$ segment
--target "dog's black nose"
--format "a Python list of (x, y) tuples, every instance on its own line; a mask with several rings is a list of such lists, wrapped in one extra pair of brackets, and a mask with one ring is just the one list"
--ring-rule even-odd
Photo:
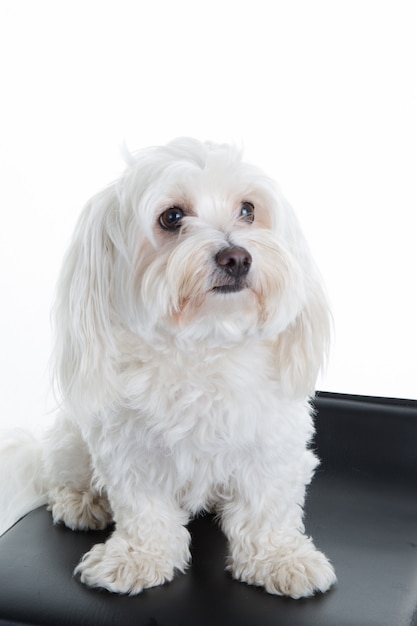
[(242, 247), (236, 246), (231, 246), (218, 252), (215, 258), (217, 265), (232, 277), (237, 278), (246, 275), (249, 271), (252, 262), (252, 258), (249, 252)]

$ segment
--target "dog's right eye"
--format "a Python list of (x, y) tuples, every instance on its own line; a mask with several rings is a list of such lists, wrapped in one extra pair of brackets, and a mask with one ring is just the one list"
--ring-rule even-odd
[(181, 224), (181, 221), (184, 216), (184, 212), (182, 208), (175, 206), (173, 206), (163, 212), (159, 217), (159, 222), (161, 226), (164, 230), (170, 231), (174, 231), (180, 228)]

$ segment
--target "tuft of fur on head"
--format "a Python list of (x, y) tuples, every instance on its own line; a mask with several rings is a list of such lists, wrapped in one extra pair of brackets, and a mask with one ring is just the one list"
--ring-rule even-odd
[[(208, 347), (223, 346), (253, 336), (274, 346), (277, 374), (284, 394), (301, 396), (312, 393), (329, 338), (329, 314), (321, 279), (292, 210), (273, 181), (255, 167), (243, 161), (240, 151), (231, 146), (180, 138), (163, 147), (150, 148), (136, 153), (120, 179), (90, 200), (82, 215), (63, 265), (54, 310), (56, 345), (55, 350), (57, 382), (64, 401), (84, 415), (120, 400), (122, 391), (121, 379), (126, 363), (126, 353), (135, 354), (135, 346), (146, 343), (162, 351), (173, 345), (189, 351), (196, 342), (204, 342)], [(236, 292), (228, 292), (223, 284), (228, 281), (214, 260), (220, 251), (231, 246), (242, 248), (250, 253), (251, 269)], [(171, 207), (179, 207), (183, 213), (180, 228), (169, 232), (161, 226), (160, 216)], [(242, 217), (242, 202), (254, 207), (253, 222)]]

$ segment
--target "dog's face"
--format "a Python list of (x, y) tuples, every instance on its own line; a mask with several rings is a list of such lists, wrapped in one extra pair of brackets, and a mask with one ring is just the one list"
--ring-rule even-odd
[(187, 152), (179, 155), (179, 146), (184, 150), (187, 146), (183, 140), (153, 154), (134, 163), (121, 184), (121, 196), (126, 188), (135, 190), (133, 203), (131, 193), (126, 207), (127, 213), (134, 212), (135, 224), (132, 233), (129, 256), (134, 258), (135, 276), (130, 293), (120, 293), (121, 311), (129, 312), (128, 324), (138, 335), (173, 334), (178, 337), (215, 342), (235, 341), (251, 335), (276, 336), (295, 320), (307, 300), (303, 271), (296, 257), (295, 229), (290, 209), (280, 202), (276, 186), (255, 168), (241, 162), (239, 153), (227, 146), (210, 146), (189, 142)]
[(135, 155), (121, 180), (91, 200), (81, 218), (61, 274), (55, 313), (57, 369), (61, 388), (66, 397), (77, 397), (85, 406), (88, 395), (96, 394), (95, 406), (101, 404), (117, 385), (118, 371), (137, 345), (143, 342), (163, 353), (173, 349), (186, 349), (189, 353), (201, 349), (218, 349), (246, 339), (267, 340), (273, 349), (276, 371), (285, 393), (307, 393), (312, 391), (328, 338), (329, 318), (320, 278), (292, 211), (273, 182), (255, 167), (242, 162), (239, 152), (229, 146), (208, 144), (181, 138), (164, 147), (145, 150)]

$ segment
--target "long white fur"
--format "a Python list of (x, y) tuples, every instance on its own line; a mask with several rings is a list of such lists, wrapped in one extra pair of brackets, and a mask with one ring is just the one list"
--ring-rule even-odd
[[(84, 210), (63, 264), (54, 312), (56, 344), (56, 378), (63, 402), (55, 424), (42, 443), (22, 434), (0, 448), (0, 468), (10, 468), (0, 495), (2, 530), (32, 508), (47, 502), (55, 521), (74, 529), (103, 528), (113, 520), (116, 529), (106, 543), (95, 545), (75, 569), (84, 583), (121, 593), (132, 593), (171, 580), (176, 571), (183, 572), (190, 563), (188, 520), (202, 510), (216, 510), (229, 543), (228, 569), (236, 579), (264, 587), (267, 591), (296, 598), (327, 590), (335, 581), (333, 567), (304, 534), (302, 509), (306, 490), (318, 461), (308, 446), (314, 431), (309, 402), (329, 338), (329, 315), (322, 282), (294, 214), (274, 182), (256, 168), (242, 161), (240, 152), (230, 146), (178, 139), (163, 147), (150, 148), (135, 155), (121, 179), (93, 198)], [(231, 293), (214, 292), (223, 272), (215, 263), (216, 253), (231, 245), (246, 249), (253, 260), (243, 290)], [(170, 206), (180, 206), (185, 213), (180, 230), (170, 233), (160, 227), (159, 215)], [(239, 217), (241, 202), (251, 202), (256, 209), (253, 224)]]

